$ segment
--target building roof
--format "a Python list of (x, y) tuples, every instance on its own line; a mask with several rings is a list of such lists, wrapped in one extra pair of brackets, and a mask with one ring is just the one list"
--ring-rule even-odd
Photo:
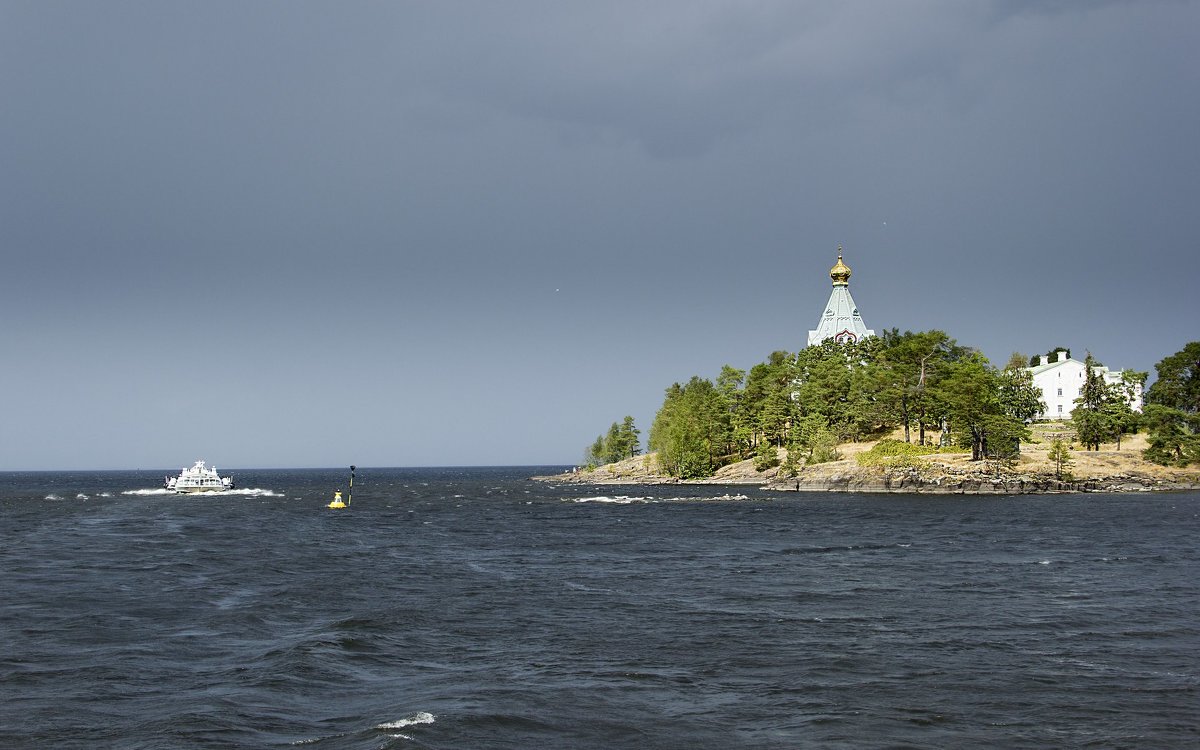
[(839, 342), (856, 341), (875, 335), (873, 330), (867, 329), (848, 288), (848, 280), (852, 271), (842, 260), (841, 247), (839, 247), (837, 263), (831, 268), (830, 273), (833, 289), (828, 302), (815, 330), (809, 331), (807, 346), (811, 346), (832, 338)]

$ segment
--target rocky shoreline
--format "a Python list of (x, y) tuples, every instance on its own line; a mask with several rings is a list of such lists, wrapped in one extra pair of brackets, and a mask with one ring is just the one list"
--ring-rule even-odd
[(678, 480), (655, 471), (657, 465), (653, 458), (643, 456), (590, 470), (578, 470), (558, 475), (530, 478), (539, 481), (566, 483), (621, 485), (687, 484), (723, 486), (751, 485), (774, 491), (966, 495), (994, 495), (1080, 493), (1128, 493), (1200, 490), (1200, 471), (1142, 469), (1079, 473), (1069, 481), (1058, 480), (1053, 472), (1037, 471), (1034, 466), (1018, 467), (1014, 470), (992, 470), (986, 465), (947, 461), (945, 456), (934, 456), (935, 460), (918, 468), (888, 469), (861, 466), (849, 459), (806, 467), (796, 477), (779, 477), (777, 468), (762, 472), (754, 471), (752, 460), (725, 466), (712, 477), (700, 480)]

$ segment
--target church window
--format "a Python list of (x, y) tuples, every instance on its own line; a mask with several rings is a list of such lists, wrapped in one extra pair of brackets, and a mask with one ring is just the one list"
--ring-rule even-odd
[(1062, 388), (1058, 388), (1057, 390), (1057, 394), (1058, 396), (1062, 396), (1063, 394), (1062, 392)]
[(1057, 410), (1059, 414), (1061, 414), (1063, 410), (1063, 407), (1060, 403), (1057, 407)]

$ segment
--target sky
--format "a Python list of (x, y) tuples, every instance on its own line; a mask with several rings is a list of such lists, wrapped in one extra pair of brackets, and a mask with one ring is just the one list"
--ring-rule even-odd
[(839, 245), (853, 273), (849, 287), (869, 328), (944, 331), (1002, 366), (1014, 350), (1030, 356), (1061, 345), (1114, 367), (1149, 371), (1200, 333), (1200, 2), (1093, 2), (665, 0), (646, 2), (225, 2), (0, 0), (0, 470), (177, 468), (202, 458), (221, 468), (575, 464), (596, 436), (629, 414), (646, 436), (668, 385), (801, 349), (824, 308)]

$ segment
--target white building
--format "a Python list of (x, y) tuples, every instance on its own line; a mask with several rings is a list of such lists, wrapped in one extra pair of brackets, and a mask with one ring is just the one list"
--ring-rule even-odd
[(848, 280), (851, 274), (851, 269), (843, 263), (841, 249), (839, 245), (837, 263), (831, 268), (830, 275), (834, 288), (816, 329), (809, 331), (807, 345), (812, 346), (832, 338), (839, 343), (854, 342), (875, 335), (874, 331), (866, 328), (848, 288)]
[[(1042, 399), (1046, 406), (1046, 411), (1038, 415), (1037, 419), (1065, 420), (1070, 418), (1075, 404), (1081, 393), (1085, 378), (1085, 363), (1066, 356), (1066, 352), (1060, 351), (1055, 353), (1056, 361), (1051, 362), (1046, 354), (1040, 356), (1038, 365), (1026, 369), (1032, 374), (1034, 385), (1041, 391)], [(1106, 384), (1122, 383), (1122, 371), (1113, 371), (1103, 366), (1094, 366), (1093, 371), (1102, 377)], [(1133, 392), (1129, 400), (1130, 406), (1134, 411), (1140, 412), (1142, 407), (1142, 387), (1140, 383), (1134, 385)]]

